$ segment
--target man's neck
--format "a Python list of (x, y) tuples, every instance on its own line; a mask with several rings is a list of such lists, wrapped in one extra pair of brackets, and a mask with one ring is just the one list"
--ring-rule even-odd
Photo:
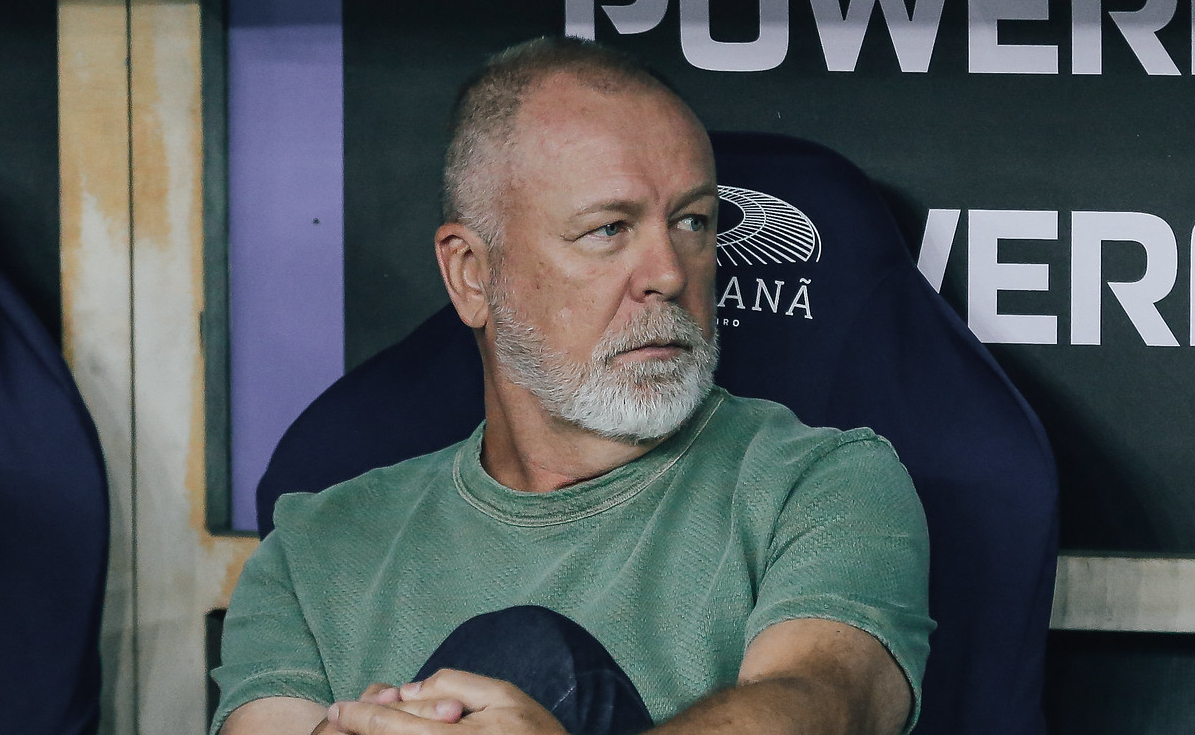
[(510, 386), (499, 395), (492, 385), (487, 385), (486, 406), (486, 426), (481, 455), (482, 467), (497, 481), (508, 488), (528, 492), (549, 492), (600, 476), (645, 454), (661, 442), (663, 438), (640, 443), (607, 438), (548, 414), (533, 395), (520, 387)]

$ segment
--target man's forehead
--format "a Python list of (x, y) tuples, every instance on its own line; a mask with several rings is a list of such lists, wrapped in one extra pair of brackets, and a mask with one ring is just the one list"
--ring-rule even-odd
[(634, 155), (672, 160), (685, 159), (712, 171), (712, 156), (707, 135), (697, 118), (679, 98), (662, 86), (594, 87), (570, 75), (560, 74), (545, 80), (524, 98), (516, 123), (511, 147), (516, 156), (512, 164), (525, 163), (534, 168), (537, 161), (588, 155), (604, 158), (615, 165), (619, 156)]
[[(551, 74), (527, 90), (522, 100), (516, 120), (516, 128), (534, 136), (553, 129), (571, 125), (590, 126), (599, 130), (602, 126), (627, 122), (627, 112), (630, 107), (640, 114), (654, 115), (662, 120), (671, 118), (675, 124), (688, 125), (705, 134), (700, 124), (684, 102), (668, 89), (655, 82), (635, 80), (621, 80), (602, 77), (596, 79), (563, 71)], [(652, 131), (648, 125), (635, 126), (645, 139), (650, 139)]]
[[(688, 191), (700, 188), (715, 189), (712, 151), (703, 127), (679, 98), (662, 86), (591, 84), (570, 74), (555, 74), (525, 93), (512, 135), (493, 173), (495, 190), (504, 192), (497, 201), (507, 222), (524, 218), (566, 228), (582, 226), (587, 220), (583, 210), (634, 212), (650, 207), (688, 206), (678, 201)], [(621, 207), (605, 206), (620, 201)]]

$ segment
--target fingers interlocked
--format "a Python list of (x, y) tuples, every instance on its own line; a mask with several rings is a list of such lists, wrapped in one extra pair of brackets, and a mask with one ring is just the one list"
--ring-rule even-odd
[(566, 735), (557, 720), (533, 699), (508, 682), (450, 669), (442, 669), (423, 681), (408, 683), (399, 688), (384, 684), (370, 685), (357, 702), (340, 702), (329, 707), (328, 722), (339, 731), (356, 735), (464, 735), (464, 730), (488, 733), (520, 732), (529, 735)]

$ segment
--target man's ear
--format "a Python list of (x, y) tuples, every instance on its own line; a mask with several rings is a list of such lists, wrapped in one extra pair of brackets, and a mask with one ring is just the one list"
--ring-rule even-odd
[(463, 322), (474, 329), (485, 327), (489, 317), (486, 289), (489, 283), (489, 270), (490, 266), (486, 244), (476, 232), (461, 223), (445, 223), (438, 228), (435, 234), (435, 250), (440, 271), (450, 298)]

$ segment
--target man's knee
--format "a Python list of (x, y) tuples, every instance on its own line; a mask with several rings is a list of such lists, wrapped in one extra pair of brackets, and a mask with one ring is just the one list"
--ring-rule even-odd
[(459, 625), (432, 655), (416, 677), (422, 679), (444, 668), (455, 668), (506, 681), (518, 687), (555, 715), (569, 732), (607, 733), (611, 735), (638, 732), (651, 726), (650, 716), (633, 684), (601, 643), (578, 623), (559, 613), (540, 606), (516, 606), (476, 616)]
[(433, 655), (424, 669), (449, 667), (470, 670), (483, 675), (505, 678), (502, 674), (507, 666), (530, 666), (537, 669), (569, 669), (579, 671), (595, 666), (606, 667), (614, 661), (600, 642), (580, 625), (562, 614), (541, 606), (526, 605), (507, 608), (473, 617), (456, 628)]

